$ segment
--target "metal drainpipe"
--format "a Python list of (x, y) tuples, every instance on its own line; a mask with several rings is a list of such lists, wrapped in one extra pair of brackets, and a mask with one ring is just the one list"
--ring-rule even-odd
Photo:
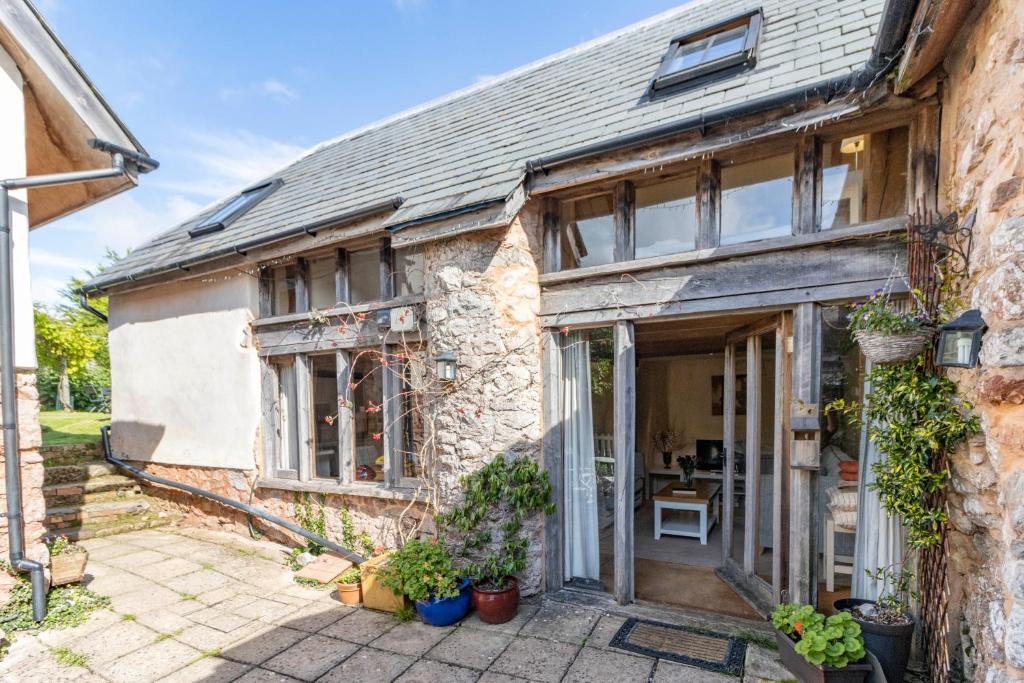
[(23, 521), (14, 342), (13, 291), (12, 215), (9, 190), (44, 187), (87, 182), (154, 170), (158, 165), (155, 160), (131, 150), (101, 141), (89, 140), (90, 147), (112, 154), (111, 168), (78, 172), (54, 174), (14, 179), (0, 180), (0, 402), (2, 406), (3, 446), (5, 464), (6, 514), (8, 530), (10, 563), (16, 570), (29, 572), (32, 589), (32, 609), (34, 621), (40, 622), (45, 618), (47, 609), (44, 567), (41, 563), (26, 558)]

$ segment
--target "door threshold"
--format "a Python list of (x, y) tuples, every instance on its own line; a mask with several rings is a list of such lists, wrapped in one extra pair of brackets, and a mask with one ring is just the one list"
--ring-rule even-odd
[(560, 590), (546, 594), (545, 598), (554, 601), (602, 610), (612, 615), (711, 629), (737, 636), (771, 636), (773, 630), (767, 621), (750, 619), (639, 600), (627, 605), (619, 605), (610, 594), (571, 587), (565, 587)]

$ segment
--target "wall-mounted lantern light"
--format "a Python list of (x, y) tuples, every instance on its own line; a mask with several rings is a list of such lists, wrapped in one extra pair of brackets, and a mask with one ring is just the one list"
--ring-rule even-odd
[(443, 352), (434, 357), (437, 377), (442, 381), (447, 382), (452, 382), (456, 381), (457, 361), (455, 354), (451, 352)]
[(976, 309), (972, 309), (963, 313), (956, 319), (940, 326), (936, 362), (939, 366), (972, 368), (976, 366), (978, 362), (982, 337), (986, 327), (980, 311)]

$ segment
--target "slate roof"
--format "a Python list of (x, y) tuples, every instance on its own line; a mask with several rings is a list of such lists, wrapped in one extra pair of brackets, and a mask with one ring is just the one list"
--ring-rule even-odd
[[(380, 203), (400, 194), (406, 202), (386, 220), (390, 227), (444, 212), (506, 197), (521, 183), (527, 160), (580, 147), (853, 72), (868, 61), (885, 0), (699, 0), (483, 83), (316, 146), (277, 174), (285, 185), (223, 231), (193, 239), (186, 232), (219, 207), (219, 203), (155, 238), (87, 284), (87, 289), (96, 289), (193, 258)], [(644, 93), (672, 37), (761, 6), (765, 18), (754, 70), (681, 93), (642, 103)]]

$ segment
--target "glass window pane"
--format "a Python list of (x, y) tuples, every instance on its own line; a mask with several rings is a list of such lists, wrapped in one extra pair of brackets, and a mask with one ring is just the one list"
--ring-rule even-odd
[(697, 66), (703, 61), (702, 57), (710, 42), (710, 38), (705, 38), (695, 41), (682, 44), (677, 47), (676, 52), (670, 65), (667, 72), (674, 72)]
[(400, 407), (401, 439), (399, 452), (402, 476), (409, 478), (418, 478), (422, 476), (422, 458), (425, 441), (425, 423), (422, 403), (427, 380), (426, 371), (426, 356), (418, 345), (407, 350), (407, 357), (403, 359)]
[(743, 26), (734, 28), (713, 36), (713, 41), (711, 45), (704, 55), (702, 63), (706, 63), (741, 51), (744, 45), (746, 36), (747, 26)]
[(794, 158), (791, 153), (747, 163), (724, 167), (721, 173), (721, 229), (720, 244), (724, 245), (788, 235), (792, 233), (792, 210)]
[(297, 400), (294, 365), (290, 359), (276, 364), (278, 379), (278, 391), (277, 402), (278, 406), (277, 445), (276, 453), (277, 457), (276, 467), (278, 471), (296, 471), (298, 459), (298, 437), (296, 416), (297, 412)]
[(605, 264), (613, 262), (614, 252), (614, 224), (612, 214), (612, 196), (608, 194), (564, 203), (563, 207), (562, 270)]
[(297, 278), (297, 268), (293, 265), (273, 268), (272, 295), (272, 314), (277, 316), (296, 312), (296, 295), (295, 291)]
[(335, 270), (336, 260), (334, 256), (328, 256), (309, 260), (310, 298), (310, 307), (315, 310), (326, 310), (334, 307), (337, 302), (335, 279)]
[(377, 248), (349, 252), (348, 274), (350, 299), (349, 303), (356, 304), (380, 300), (380, 257)]
[(902, 127), (874, 133), (855, 135), (825, 143), (822, 152), (822, 202), (820, 228), (826, 230), (901, 215), (907, 213), (908, 128)]
[(668, 182), (636, 188), (635, 239), (635, 257), (641, 258), (688, 251), (695, 248), (696, 222), (696, 176), (688, 175)]
[(337, 479), (340, 475), (339, 431), (336, 419), (338, 415), (338, 386), (336, 370), (337, 366), (335, 354), (310, 356), (310, 366), (312, 385), (314, 421), (313, 436), (314, 472), (316, 477)]
[(354, 469), (353, 478), (358, 481), (384, 481), (383, 424), (383, 402), (382, 371), (377, 351), (365, 350), (358, 353), (353, 353), (353, 363), (350, 383), (354, 386), (352, 390), (353, 403)]
[(399, 249), (394, 251), (395, 283), (395, 296), (406, 296), (422, 294), (424, 290), (424, 256), (421, 248), (415, 247)]

